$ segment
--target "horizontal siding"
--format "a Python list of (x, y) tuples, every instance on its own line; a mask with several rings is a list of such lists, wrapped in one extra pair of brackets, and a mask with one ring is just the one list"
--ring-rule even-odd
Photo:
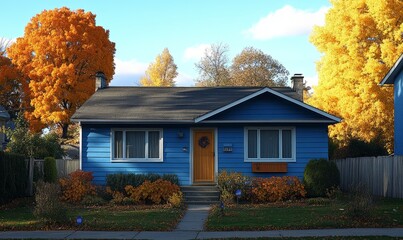
[[(238, 172), (251, 176), (258, 177), (283, 176), (285, 175), (290, 176), (296, 176), (302, 179), (305, 167), (309, 160), (316, 158), (328, 158), (328, 145), (327, 125), (296, 125), (296, 140), (297, 144), (296, 149), (296, 155), (297, 161), (294, 163), (288, 163), (288, 173), (252, 173), (252, 163), (248, 162), (244, 162), (244, 147), (243, 143), (244, 133), (244, 128), (240, 127), (232, 128), (228, 127), (219, 129), (218, 134), (218, 152), (219, 164), (218, 162), (219, 171), (224, 170)], [(228, 153), (223, 152), (224, 144), (233, 144), (233, 152)]]
[(327, 119), (320, 115), (295, 104), (269, 93), (266, 93), (240, 104), (229, 109), (223, 112), (209, 118), (206, 120), (314, 120)]
[[(128, 173), (147, 173), (170, 174), (174, 174), (178, 175), (181, 185), (185, 185), (189, 184), (189, 152), (183, 152), (183, 147), (187, 147), (189, 150), (189, 129), (177, 128), (163, 128), (163, 146), (164, 144), (163, 156), (164, 162), (137, 162), (133, 163), (125, 162), (111, 162), (111, 136), (110, 138), (112, 126), (101, 125), (91, 126), (82, 125), (82, 167), (84, 171), (89, 171), (93, 172), (94, 178), (94, 182), (103, 186), (106, 182), (106, 176), (109, 174), (121, 172)], [(177, 134), (180, 130), (184, 132), (184, 138), (178, 138)]]

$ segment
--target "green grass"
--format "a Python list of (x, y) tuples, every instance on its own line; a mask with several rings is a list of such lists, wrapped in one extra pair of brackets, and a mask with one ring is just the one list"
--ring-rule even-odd
[[(181, 218), (184, 212), (182, 209), (176, 209), (159, 207), (147, 208), (136, 208), (131, 206), (119, 207), (114, 207), (108, 206), (87, 208), (70, 206), (68, 209), (68, 216), (65, 223), (59, 224), (44, 224), (36, 219), (33, 215), (33, 206), (14, 206), (16, 207), (5, 208), (0, 210), (0, 230), (60, 230), (65, 229), (83, 230), (124, 231), (165, 231), (172, 230)], [(76, 216), (82, 216), (84, 223), (80, 226), (76, 225)]]
[(350, 217), (346, 212), (348, 201), (340, 202), (334, 202), (327, 204), (314, 206), (303, 203), (289, 203), (277, 204), (255, 205), (234, 205), (226, 208), (223, 216), (218, 208), (214, 208), (211, 213), (206, 224), (207, 229), (212, 231), (229, 230), (263, 230), (286, 229), (310, 229), (333, 228), (370, 227), (399, 227), (403, 226), (403, 200), (397, 200), (386, 199), (376, 201), (374, 208), (367, 217), (355, 218)]

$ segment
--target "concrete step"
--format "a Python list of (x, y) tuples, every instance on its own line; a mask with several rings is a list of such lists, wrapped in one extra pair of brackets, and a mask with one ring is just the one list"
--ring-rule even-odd
[(218, 204), (221, 202), (217, 201), (186, 201), (184, 202), (188, 205), (209, 205)]
[(185, 196), (185, 202), (194, 201), (219, 201), (219, 196)]
[(220, 197), (219, 191), (216, 185), (203, 186), (197, 185), (199, 186), (185, 186), (181, 187), (181, 191), (183, 192), (184, 196), (184, 200), (186, 204), (191, 205), (209, 205), (219, 203), (219, 195)]

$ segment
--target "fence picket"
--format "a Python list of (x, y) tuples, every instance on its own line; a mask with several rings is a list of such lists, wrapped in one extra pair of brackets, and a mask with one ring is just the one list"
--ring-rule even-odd
[(403, 156), (380, 156), (378, 157), (370, 157), (350, 158), (334, 160), (340, 172), (340, 186), (342, 190), (349, 191), (358, 184), (363, 184), (371, 191), (373, 195), (398, 198), (403, 198)]

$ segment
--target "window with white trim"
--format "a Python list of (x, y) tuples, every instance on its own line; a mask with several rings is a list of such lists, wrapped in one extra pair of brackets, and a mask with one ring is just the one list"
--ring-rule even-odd
[(254, 162), (295, 162), (295, 148), (296, 144), (295, 135), (295, 128), (291, 127), (280, 127), (276, 128), (258, 127), (249, 127), (245, 129), (245, 161)]
[(162, 153), (163, 145), (162, 129), (113, 129), (112, 132), (112, 161), (163, 161)]

